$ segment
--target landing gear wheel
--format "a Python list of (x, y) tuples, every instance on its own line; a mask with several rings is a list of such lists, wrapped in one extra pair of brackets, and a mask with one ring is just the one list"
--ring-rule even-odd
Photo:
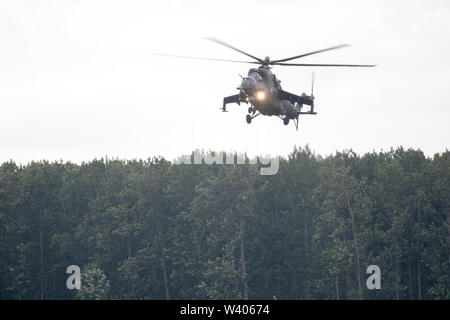
[(288, 125), (290, 120), (288, 117), (285, 117), (283, 120), (284, 125)]
[(252, 120), (252, 118), (249, 114), (246, 116), (246, 120), (248, 124), (250, 124)]
[(252, 107), (249, 107), (248, 109), (248, 113), (251, 113), (253, 111)]

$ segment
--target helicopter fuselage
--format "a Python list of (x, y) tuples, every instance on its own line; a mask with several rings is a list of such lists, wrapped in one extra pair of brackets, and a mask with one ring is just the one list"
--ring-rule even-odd
[[(280, 83), (281, 82), (271, 71), (269, 66), (262, 65), (258, 68), (253, 68), (248, 71), (248, 75), (242, 78), (242, 82), (238, 88), (240, 94), (224, 98), (223, 111), (226, 111), (226, 104), (231, 103), (239, 103), (243, 102), (252, 105), (249, 109), (249, 115), (247, 115), (247, 122), (250, 123), (253, 118), (259, 115), (278, 116), (288, 125), (290, 119), (298, 121), (299, 114), (314, 114), (313, 107), (314, 97), (304, 94), (298, 96), (282, 90)], [(311, 106), (311, 110), (307, 112), (302, 112), (302, 108), (304, 104)]]
[(239, 88), (240, 94), (244, 101), (250, 104), (263, 115), (287, 115), (291, 118), (295, 118), (295, 107), (288, 101), (280, 100), (278, 96), (278, 90), (281, 89), (280, 81), (276, 77), (271, 71), (269, 67), (262, 66), (257, 69), (253, 68), (248, 71), (248, 76), (243, 78), (242, 82)]

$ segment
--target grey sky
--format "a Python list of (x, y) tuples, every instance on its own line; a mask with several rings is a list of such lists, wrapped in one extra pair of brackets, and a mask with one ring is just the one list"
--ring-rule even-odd
[[(247, 152), (251, 154), (289, 154), (294, 145), (303, 146), (308, 143), (313, 150), (323, 155), (350, 148), (360, 153), (399, 146), (420, 148), (429, 156), (447, 149), (449, 139), (450, 5), (447, 1), (94, 1), (0, 1), (0, 162), (11, 159), (23, 163), (39, 159), (82, 161), (105, 156), (131, 159), (162, 155), (170, 159), (198, 148)], [(277, 67), (273, 69), (285, 90), (298, 94), (310, 91), (311, 72), (316, 71), (316, 116), (301, 117), (299, 133), (291, 123), (287, 128), (275, 117), (257, 117), (250, 126), (245, 122), (246, 106), (230, 105), (228, 113), (220, 113), (223, 97), (236, 93), (240, 74), (245, 74), (251, 65), (157, 57), (152, 52), (241, 60), (247, 57), (203, 39), (208, 36), (217, 37), (257, 56), (282, 58), (342, 43), (350, 43), (351, 47), (303, 58), (302, 62), (379, 64), (375, 69)]]

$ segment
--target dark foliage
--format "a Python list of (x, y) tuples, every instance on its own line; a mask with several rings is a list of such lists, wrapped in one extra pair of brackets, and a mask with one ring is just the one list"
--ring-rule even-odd
[[(421, 151), (400, 149), (360, 156), (349, 150), (324, 158), (317, 156), (307, 148), (295, 149), (287, 159), (281, 159), (278, 175), (260, 176), (257, 165), (197, 165), (175, 164), (158, 157), (144, 161), (96, 160), (84, 164), (35, 162), (20, 167), (13, 162), (3, 163), (0, 168), (0, 299), (341, 299), (449, 299), (450, 231), (450, 155), (448, 151), (428, 159)], [(73, 264), (81, 266), (83, 287), (79, 291), (66, 289), (66, 267)], [(381, 270), (381, 290), (368, 290), (366, 285), (368, 265), (378, 265)]]

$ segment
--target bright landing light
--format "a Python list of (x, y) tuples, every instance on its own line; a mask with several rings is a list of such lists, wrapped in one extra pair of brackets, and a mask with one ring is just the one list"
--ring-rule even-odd
[(265, 92), (263, 91), (258, 91), (256, 95), (257, 99), (260, 100), (264, 100), (265, 98)]

